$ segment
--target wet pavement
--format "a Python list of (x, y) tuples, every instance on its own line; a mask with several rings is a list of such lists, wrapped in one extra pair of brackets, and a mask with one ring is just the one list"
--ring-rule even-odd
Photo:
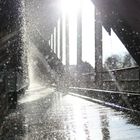
[(29, 91), (19, 100), (18, 106), (16, 110), (11, 112), (5, 119), (2, 130), (0, 133), (0, 140), (140, 140), (140, 132), (139, 115), (136, 119), (135, 114), (131, 119), (130, 115), (126, 115), (125, 113), (117, 111), (108, 107), (105, 107), (100, 105), (68, 94), (64, 96), (60, 93), (57, 92), (53, 89), (47, 89), (43, 88), (41, 89), (37, 89)]

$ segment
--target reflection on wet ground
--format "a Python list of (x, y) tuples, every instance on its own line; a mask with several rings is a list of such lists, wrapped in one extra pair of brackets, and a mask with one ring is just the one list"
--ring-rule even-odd
[(102, 106), (92, 102), (87, 101), (83, 99), (69, 95), (62, 96), (62, 94), (57, 92), (52, 89), (43, 89), (39, 90), (35, 90), (29, 91), (19, 100), (19, 104), (16, 110), (10, 113), (5, 119), (3, 124), (3, 128), (1, 132), (0, 140), (111, 140), (140, 140), (140, 131), (139, 114), (135, 115), (136, 114), (127, 115), (121, 112), (118, 112), (110, 108)]

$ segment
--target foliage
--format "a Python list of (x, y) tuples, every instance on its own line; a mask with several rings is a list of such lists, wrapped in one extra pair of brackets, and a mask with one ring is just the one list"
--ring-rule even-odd
[(109, 57), (105, 60), (105, 64), (104, 65), (106, 69), (114, 69), (125, 68), (130, 67), (137, 66), (136, 62), (135, 61), (131, 56), (130, 54), (124, 54), (126, 55), (122, 58), (121, 56), (117, 55), (113, 55)]
[(116, 69), (122, 67), (122, 62), (120, 56), (116, 55), (111, 55), (113, 56), (108, 57), (105, 62), (105, 64), (104, 64), (107, 69)]

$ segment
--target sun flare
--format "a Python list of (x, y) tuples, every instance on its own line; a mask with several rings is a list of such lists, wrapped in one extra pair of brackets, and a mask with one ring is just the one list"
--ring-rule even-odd
[[(69, 21), (69, 46), (70, 56), (69, 54), (70, 60), (70, 65), (76, 65), (77, 63), (77, 17), (81, 11), (82, 17), (82, 30), (83, 35), (82, 40), (83, 44), (82, 48), (83, 52), (82, 53), (82, 57), (83, 61), (86, 61), (90, 63), (94, 66), (94, 43), (94, 6), (91, 0), (61, 0), (61, 8), (63, 20), (63, 21), (65, 27), (65, 22), (66, 18), (67, 17)], [(64, 44), (63, 49), (63, 53), (64, 51), (65, 53), (65, 37), (63, 37)], [(63, 64), (65, 64), (65, 57), (64, 57)], [(64, 29), (64, 34), (65, 32), (65, 28)], [(65, 56), (65, 54), (64, 52), (64, 56)]]
[(61, 9), (63, 14), (68, 14), (69, 15), (74, 13), (74, 14), (78, 12), (79, 11), (82, 0), (61, 0)]

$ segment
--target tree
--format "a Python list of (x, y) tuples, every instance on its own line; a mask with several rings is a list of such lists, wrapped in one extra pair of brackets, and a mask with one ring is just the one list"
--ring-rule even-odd
[(115, 69), (122, 68), (122, 61), (120, 57), (121, 56), (115, 55), (111, 55), (113, 56), (108, 57), (105, 62), (105, 67), (108, 69)]
[(126, 68), (124, 67), (129, 67), (136, 66), (137, 65), (135, 61), (131, 56), (130, 54), (126, 54), (123, 60), (123, 67)]

